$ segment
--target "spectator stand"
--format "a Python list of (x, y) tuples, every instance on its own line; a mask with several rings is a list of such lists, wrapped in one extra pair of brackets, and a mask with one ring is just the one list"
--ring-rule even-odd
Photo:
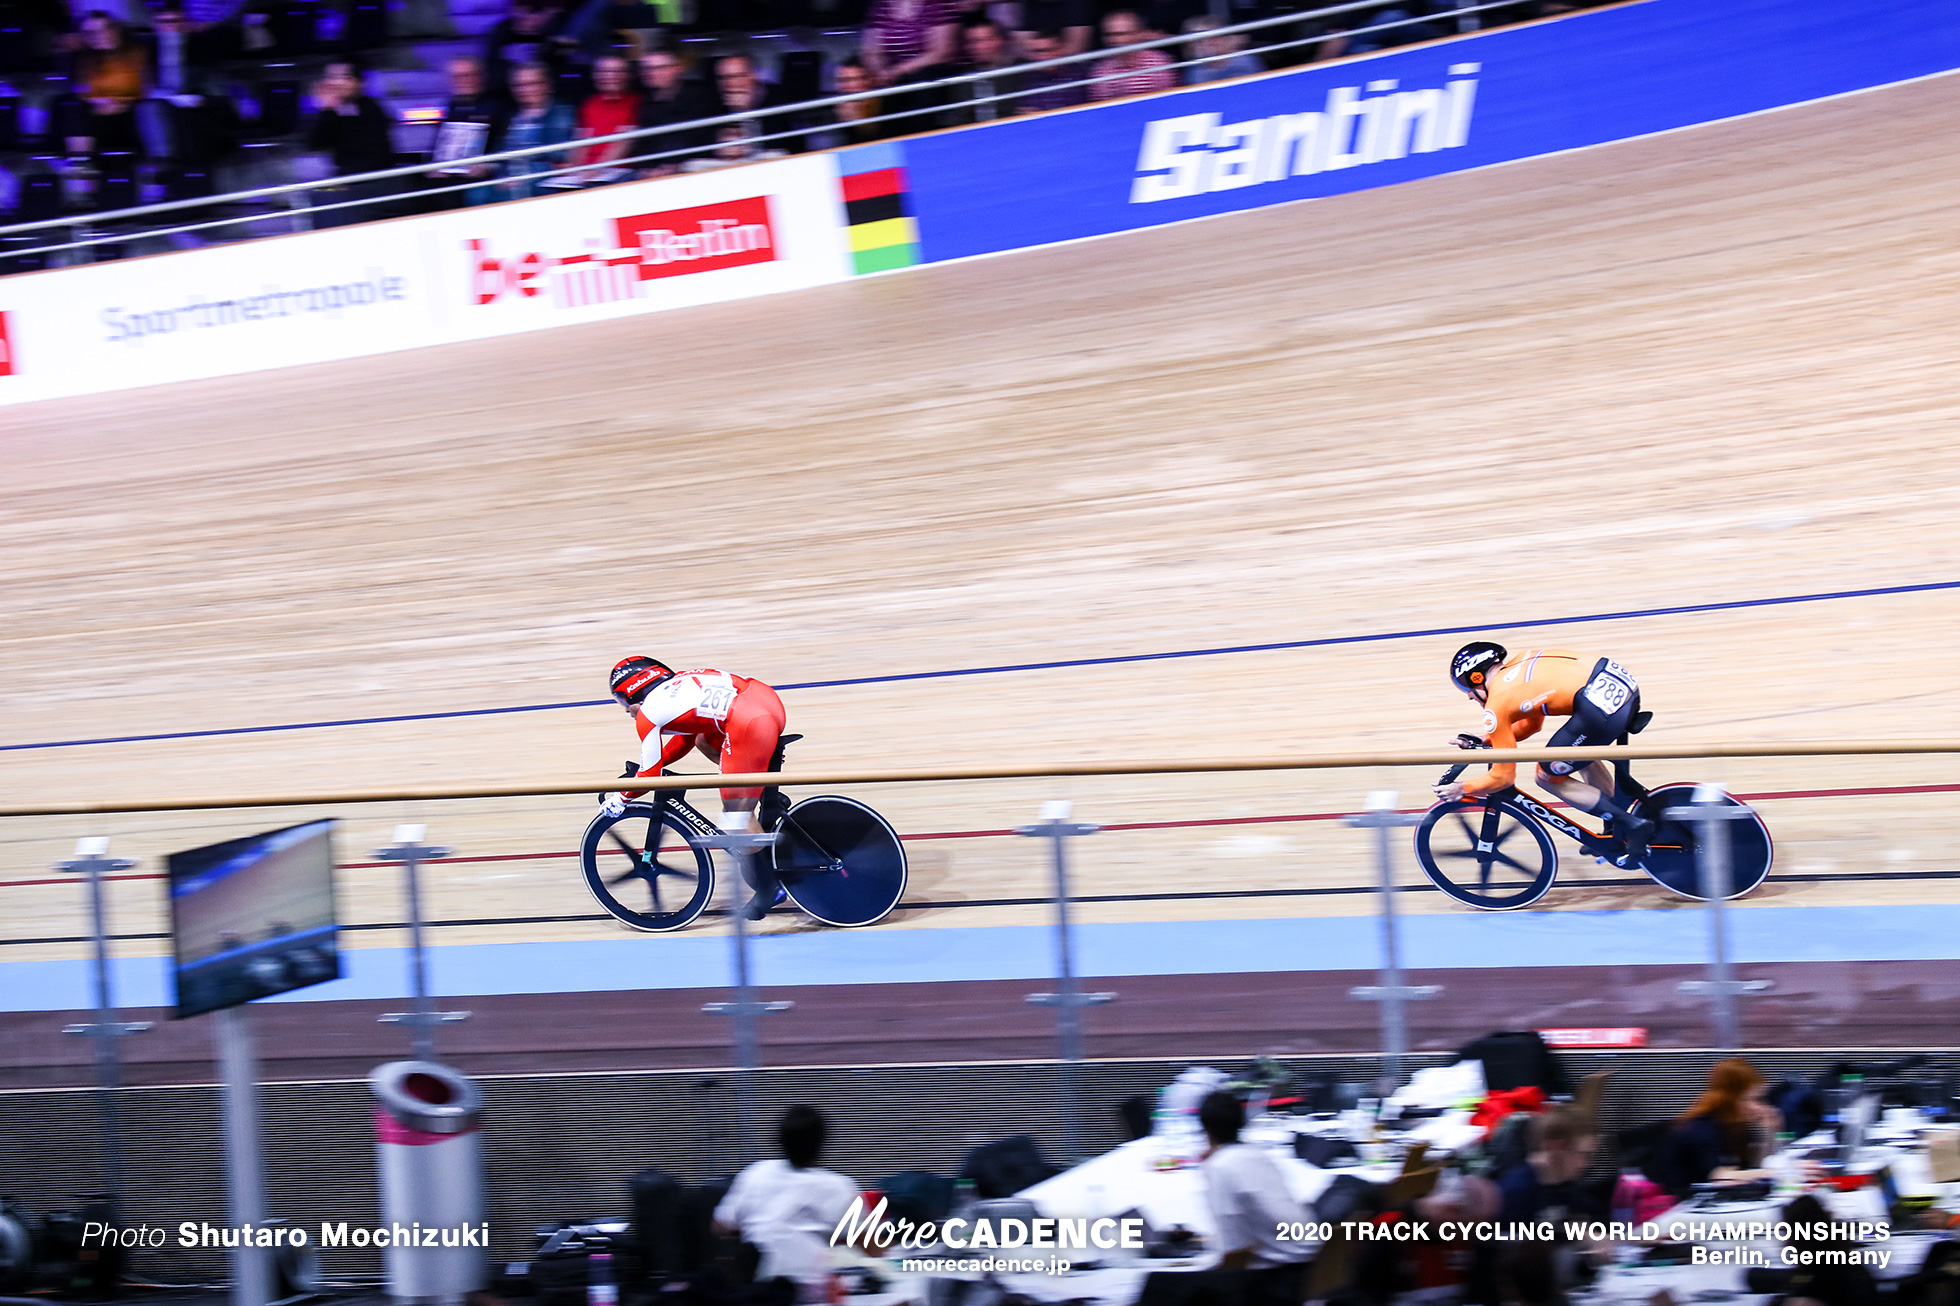
[[(300, 147), (313, 108), (308, 89), (331, 64), (349, 61), (348, 42), (374, 32), (372, 15), (343, 10), (336, 28), (310, 0), (292, 0), (286, 8), (242, 15), (244, 39), (266, 47), (214, 67), (212, 101), (227, 124), (210, 165), (173, 171), (139, 155), (107, 186), (63, 155), (56, 113), (69, 77), (51, 66), (0, 86), (0, 197), (12, 199), (11, 223), (0, 227), (0, 270), (21, 271), (307, 229), (325, 212), (352, 211), (356, 221), (406, 209), (455, 205), (491, 188), (438, 175), (429, 168), (447, 97), (446, 60), (477, 56), (482, 26), (506, 21), (485, 9), (453, 13), (458, 36), (385, 45), (368, 57), (367, 91), (389, 111), (398, 167), (338, 176)], [(810, 26), (734, 33), (709, 27), (710, 21), (755, 17), (747, 9), (686, 10), (687, 0), (659, 0), (675, 4), (672, 23), (653, 28), (601, 28), (600, 54), (664, 46), (690, 60), (701, 92), (716, 58), (744, 54), (769, 86), (764, 106), (588, 140), (629, 143), (624, 163), (644, 176), (835, 145), (836, 109), (874, 96), (820, 94), (861, 37), (853, 28)], [(1099, 47), (1081, 53), (1017, 63), (1012, 78), (993, 68), (967, 73), (945, 64), (905, 86), (904, 98), (850, 124), (852, 142), (928, 131), (949, 121), (948, 104), (997, 106), (999, 116), (1060, 106), (1057, 89), (1096, 99), (1135, 77)], [(1272, 13), (1204, 32), (1207, 42), (1242, 37), (1253, 43), (1242, 54), (1271, 69), (1371, 42), (1394, 44), (1452, 34), (1464, 24), (1536, 16), (1536, 7), (1503, 0), (1454, 5), (1442, 25), (1429, 10), (1385, 9), (1375, 0), (1354, 0), (1318, 9)], [(1218, 59), (1182, 34), (1148, 26), (1123, 51), (1167, 58), (1152, 69), (1181, 80)], [(581, 102), (589, 88), (576, 36), (541, 37), (531, 48), (554, 69), (558, 102)], [(486, 177), (517, 161), (563, 150), (557, 144), (498, 151), (461, 159)], [(538, 167), (521, 168), (538, 184), (582, 185), (579, 165)], [(776, 16), (817, 17), (828, 0), (781, 0)], [(587, 0), (587, 23), (618, 21), (618, 6), (600, 12)], [(1138, 15), (1146, 24), (1165, 21), (1146, 5)], [(740, 135), (741, 149), (713, 137)], [(973, 94), (975, 82), (989, 82), (989, 95)]]

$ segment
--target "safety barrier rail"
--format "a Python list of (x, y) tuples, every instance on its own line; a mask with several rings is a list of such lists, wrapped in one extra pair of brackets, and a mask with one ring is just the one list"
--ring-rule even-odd
[[(517, 161), (619, 143), (645, 148), (642, 152), (603, 164), (563, 165), (521, 175), (524, 185), (616, 167), (654, 168), (712, 154), (728, 144), (721, 141), (661, 149), (666, 139), (751, 123), (796, 118), (866, 99), (926, 99), (969, 86), (1024, 80), (1029, 73), (1094, 64), (1119, 52), (1105, 49), (1007, 68), (901, 85), (859, 95), (838, 95), (616, 134), (321, 179), (0, 226), (0, 239), (66, 231), (71, 238), (9, 248), (8, 257), (63, 254), (106, 245), (198, 235), (222, 229), (295, 219), (310, 224), (312, 215), (492, 189), (509, 179), (497, 175), (440, 185), (419, 185), (320, 203), (311, 200), (322, 192), (423, 178)], [(990, 105), (1008, 108), (1024, 97), (1133, 78), (1139, 70), (1126, 70), (1059, 82), (994, 89), (958, 103), (931, 102), (879, 114), (848, 125), (902, 125), (893, 135), (930, 127), (923, 119)], [(1406, 16), (1352, 28), (1334, 28), (1251, 47), (1239, 53), (1263, 55), (1316, 45), (1340, 37), (1350, 39), (1449, 21), (1463, 31), (1483, 13), (1513, 7), (1513, 0), (1488, 0), (1441, 15)], [(1191, 45), (1196, 42), (1319, 23), (1380, 5), (1378, 0), (1353, 0), (1340, 4), (1122, 46), (1121, 53)], [(130, 225), (166, 215), (272, 200), (286, 200), (291, 213), (252, 212), (172, 225)], [(804, 140), (845, 124), (801, 124), (743, 136), (744, 147)], [(1216, 61), (1219, 55), (1183, 59), (1148, 71), (1177, 71)]]
[[(433, 1055), (436, 1027), (449, 1016), (435, 1011), (424, 954), (424, 931), (437, 924), (480, 927), (607, 920), (603, 916), (547, 912), (527, 917), (440, 918), (444, 891), (452, 902), (474, 902), (474, 886), (437, 886), (437, 896), (425, 898), (417, 878), (440, 866), (444, 875), (466, 874), (466, 864), (573, 858), (579, 853), (497, 852), (496, 838), (527, 837), (542, 823), (569, 833), (572, 820), (582, 822), (595, 792), (682, 791), (771, 784), (796, 788), (1039, 781), (1073, 794), (1087, 816), (1120, 809), (1123, 803), (1080, 790), (1081, 782), (1157, 777), (1196, 779), (1269, 773), (1262, 789), (1241, 779), (1235, 796), (1254, 799), (1279, 792), (1274, 781), (1288, 773), (1366, 771), (1372, 781), (1399, 768), (1471, 763), (1615, 760), (1905, 758), (1960, 753), (1960, 738), (1462, 751), (1450, 748), (1273, 757), (1085, 763), (1070, 765), (921, 768), (594, 778), (183, 798), (115, 796), (117, 786), (141, 783), (140, 776), (101, 775), (102, 797), (88, 801), (9, 804), (0, 815), (32, 827), (3, 843), (50, 850), (60, 835), (48, 819), (80, 816), (84, 845), (58, 867), (61, 877), (7, 882), (14, 925), (29, 928), (73, 907), (57, 906), (41, 886), (73, 882), (78, 871), (89, 878), (92, 933), (5, 938), (44, 966), (32, 948), (94, 942), (95, 1021), (73, 1029), (98, 1036), (105, 1088), (114, 1093), (116, 1042), (134, 1028), (119, 1020), (110, 959), (111, 942), (168, 937), (157, 933), (112, 934), (107, 920), (105, 886), (121, 879), (159, 879), (155, 874), (127, 875), (137, 862), (107, 856), (107, 837), (135, 836), (145, 842), (229, 839), (239, 834), (238, 822), (206, 820), (127, 827), (102, 819), (120, 814), (203, 813), (278, 807), (313, 809), (383, 805), (373, 816), (408, 821), (373, 861), (342, 862), (338, 873), (358, 880), (356, 895), (371, 915), (391, 879), (406, 874), (408, 920), (346, 920), (341, 929), (409, 931), (414, 1008), (391, 1019), (411, 1027), (419, 1055)], [(1323, 873), (1324, 862), (1372, 862), (1379, 935), (1377, 983), (1352, 988), (1349, 996), (1379, 1005), (1379, 1050), (1387, 1077), (1397, 1078), (1411, 1049), (1408, 1004), (1436, 995), (1435, 985), (1407, 985), (1397, 902), (1408, 889), (1408, 846), (1395, 831), (1423, 820), (1377, 783), (1360, 810), (1109, 824), (1102, 829), (1176, 833), (1179, 827), (1219, 824), (1314, 821), (1316, 857), (1278, 859)], [(1054, 1009), (1062, 1072), (1055, 1108), (1065, 1154), (1078, 1140), (1073, 1067), (1085, 1056), (1081, 1008), (1107, 1001), (1114, 995), (1084, 991), (1078, 972), (1070, 911), (1111, 898), (1070, 886), (1070, 844), (1100, 827), (1080, 823), (1068, 803), (1049, 802), (1037, 820), (1008, 829), (912, 833), (912, 839), (1014, 836), (1016, 885), (1048, 887), (986, 905), (1052, 908), (1055, 962), (1051, 990), (1028, 1000)], [(1672, 798), (1668, 818), (1700, 825), (1693, 850), (1708, 922), (1707, 978), (1684, 983), (1683, 990), (1711, 1001), (1711, 1047), (1731, 1049), (1745, 1045), (1737, 999), (1769, 988), (1769, 980), (1736, 978), (1723, 887), (1731, 882), (1730, 828), (1737, 808), (1715, 787)], [(755, 1018), (786, 1006), (758, 1000), (741, 900), (748, 874), (724, 876), (729, 895), (715, 919), (730, 937), (734, 1000), (709, 1007), (733, 1018), (732, 1066), (740, 1073), (756, 1068), (764, 1031)], [(1950, 783), (1760, 794), (1761, 799), (1912, 796), (1960, 789)], [(714, 832), (705, 827), (687, 841), (740, 862), (759, 853), (767, 837)], [(460, 857), (422, 843), (422, 821), (440, 819), (442, 836), (491, 844), (483, 857)], [(556, 865), (530, 881), (525, 893), (576, 893), (578, 881)], [(753, 1130), (753, 1098), (741, 1076), (735, 1082), (744, 1138)], [(547, 801), (530, 810), (512, 809), (510, 799), (556, 800), (580, 796), (585, 804)], [(504, 806), (431, 812), (429, 803), (486, 803)], [(680, 986), (715, 987), (729, 981), (702, 973)], [(1173, 846), (1164, 863), (1189, 870), (1193, 863)], [(1321, 957), (1314, 964), (1351, 969), (1367, 963)], [(1587, 888), (1642, 882), (1592, 879)], [(1026, 812), (1026, 793), (1018, 793), (1011, 806)], [(1279, 891), (1266, 888), (1243, 890), (1244, 897)], [(990, 811), (1003, 805), (998, 793), (986, 803)], [(702, 964), (697, 942), (688, 964)], [(1799, 880), (1830, 880), (1829, 875), (1799, 875)], [(1274, 969), (1287, 969), (1288, 958), (1275, 957)], [(1466, 929), (1484, 929), (1470, 916)]]
[[(127, 812), (151, 812), (529, 797), (611, 791), (679, 791), (757, 786), (870, 785), (970, 781), (1332, 770), (1441, 765), (1465, 762), (1530, 764), (1542, 761), (1617, 761), (1829, 757), (1960, 754), (1960, 739), (1898, 740), (1894, 739), (1693, 745), (1494, 749), (1467, 752), (1451, 748), (1250, 758), (1177, 759), (1024, 766), (708, 774), (628, 779), (614, 777), (467, 785), (403, 786), (373, 790), (314, 790), (280, 794), (182, 798), (128, 799), (112, 796), (82, 801), (0, 804), (0, 818)], [(126, 777), (104, 774), (101, 789), (111, 790)]]

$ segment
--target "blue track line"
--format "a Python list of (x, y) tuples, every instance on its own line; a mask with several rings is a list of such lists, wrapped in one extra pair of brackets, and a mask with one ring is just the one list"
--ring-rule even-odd
[[(1084, 658), (790, 683), (774, 686), (780, 691), (814, 689), (1120, 664), (1381, 642), (1428, 637), (1746, 609), (1960, 589), (1960, 581), (1927, 583), (1537, 619), (1162, 652)], [(349, 726), (474, 717), (615, 705), (608, 699), (270, 725), (0, 745), (0, 752), (39, 750), (119, 743), (148, 742), (333, 728)]]

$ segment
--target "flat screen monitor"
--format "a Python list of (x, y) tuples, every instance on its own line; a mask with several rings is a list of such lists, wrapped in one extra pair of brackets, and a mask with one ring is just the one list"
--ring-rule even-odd
[(332, 821), (327, 819), (173, 854), (167, 860), (175, 962), (176, 1018), (184, 1018), (340, 978), (332, 849)]

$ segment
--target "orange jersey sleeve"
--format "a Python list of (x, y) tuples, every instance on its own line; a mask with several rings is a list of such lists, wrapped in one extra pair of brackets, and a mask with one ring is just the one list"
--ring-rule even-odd
[[(1583, 689), (1598, 656), (1560, 649), (1537, 649), (1515, 653), (1490, 674), (1483, 724), (1484, 739), (1495, 748), (1511, 748), (1541, 730), (1546, 716), (1570, 716), (1575, 696)], [(1464, 783), (1465, 796), (1481, 796), (1516, 783), (1516, 766), (1512, 763), (1493, 764), (1485, 775)]]

